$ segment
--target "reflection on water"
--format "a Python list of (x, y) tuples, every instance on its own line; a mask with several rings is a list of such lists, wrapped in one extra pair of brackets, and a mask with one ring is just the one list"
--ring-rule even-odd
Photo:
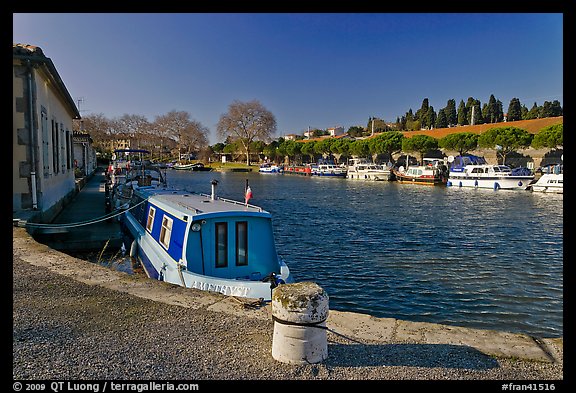
[(253, 195), (251, 202), (272, 213), (278, 251), (288, 263), (297, 281), (314, 280), (328, 292), (332, 309), (362, 312), (376, 316), (518, 332), (547, 337), (563, 336), (563, 195), (546, 195), (522, 191), (461, 189), (454, 187), (424, 186), (386, 182), (368, 182), (343, 179), (246, 173), (184, 172), (168, 171), (168, 185), (210, 194), (210, 180), (219, 179), (217, 195), (243, 201), (245, 179), (249, 180)]

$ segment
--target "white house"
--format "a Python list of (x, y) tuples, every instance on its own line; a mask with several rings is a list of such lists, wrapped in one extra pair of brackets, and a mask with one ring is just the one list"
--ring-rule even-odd
[(96, 153), (92, 145), (93, 141), (89, 134), (76, 131), (73, 134), (74, 167), (82, 170), (82, 174), (85, 176), (91, 175), (96, 169)]
[(59, 213), (65, 203), (74, 196), (75, 189), (73, 142), (73, 119), (80, 119), (79, 111), (57, 71), (51, 59), (45, 56), (40, 47), (23, 44), (13, 44), (13, 205), (13, 218), (20, 218), (24, 217), (33, 221), (48, 222)]

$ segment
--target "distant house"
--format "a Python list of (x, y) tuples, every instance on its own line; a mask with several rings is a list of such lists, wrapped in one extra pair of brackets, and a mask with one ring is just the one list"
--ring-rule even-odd
[(103, 149), (104, 150), (112, 152), (117, 149), (129, 149), (133, 148), (131, 138), (129, 137), (114, 136), (100, 141), (100, 144)]
[(63, 206), (75, 193), (73, 141), (73, 119), (80, 119), (79, 111), (57, 71), (51, 59), (45, 56), (41, 48), (35, 46), (22, 44), (13, 44), (13, 209), (13, 217), (30, 219), (34, 216), (34, 221), (49, 222), (59, 213)]
[(344, 134), (344, 128), (342, 127), (333, 127), (327, 129), (328, 134), (332, 137), (336, 137)]
[(74, 167), (79, 168), (84, 176), (87, 176), (93, 173), (96, 168), (96, 153), (93, 147), (93, 141), (89, 134), (81, 132), (74, 131), (73, 136)]
[(284, 136), (284, 139), (287, 140), (291, 140), (295, 141), (297, 139), (298, 135), (294, 134), (288, 134)]

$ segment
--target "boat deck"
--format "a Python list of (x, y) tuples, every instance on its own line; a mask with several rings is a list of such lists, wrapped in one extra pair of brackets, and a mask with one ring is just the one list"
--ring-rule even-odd
[(167, 190), (154, 190), (151, 194), (150, 198), (151, 202), (161, 204), (173, 210), (181, 212), (184, 214), (194, 215), (206, 213), (229, 212), (231, 211), (260, 213), (270, 215), (260, 207), (249, 204), (220, 197), (212, 199), (211, 195), (203, 194), (198, 194), (189, 192), (166, 189)]

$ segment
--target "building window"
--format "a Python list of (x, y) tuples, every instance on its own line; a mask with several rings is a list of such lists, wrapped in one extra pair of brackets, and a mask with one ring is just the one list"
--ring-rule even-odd
[(50, 174), (49, 149), (50, 149), (49, 144), (49, 139), (48, 118), (46, 109), (42, 105), (41, 110), (41, 121), (42, 143), (42, 157), (43, 173), (44, 177), (48, 177)]
[(162, 222), (162, 226), (159, 239), (161, 244), (168, 250), (169, 246), (171, 235), (173, 223), (173, 219), (165, 215), (164, 214)]
[(68, 171), (71, 169), (72, 165), (72, 147), (71, 134), (69, 130), (67, 130), (66, 133), (66, 167)]
[(223, 222), (219, 223), (215, 223), (216, 235), (216, 267), (226, 267), (228, 264), (228, 232), (227, 223)]
[(241, 222), (236, 222), (236, 266), (243, 266), (248, 265), (248, 223), (245, 221)]
[(55, 174), (59, 173), (59, 139), (58, 124), (53, 118), (51, 122), (52, 126), (52, 163), (53, 169)]
[(60, 156), (59, 154), (60, 159), (59, 159), (61, 167), (61, 171), (62, 173), (66, 173), (66, 159), (65, 161), (66, 153), (66, 134), (63, 123), (60, 123), (60, 131), (59, 135), (60, 139)]
[(146, 230), (151, 233), (153, 225), (155, 214), (156, 209), (154, 207), (150, 206), (149, 212), (146, 225)]

